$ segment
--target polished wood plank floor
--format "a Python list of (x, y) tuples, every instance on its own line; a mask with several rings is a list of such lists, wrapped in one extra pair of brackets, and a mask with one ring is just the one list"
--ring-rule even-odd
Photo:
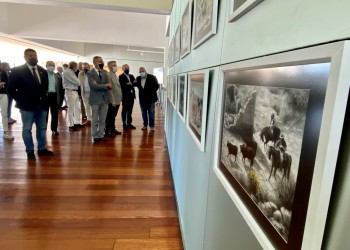
[[(13, 117), (19, 121), (9, 127), (15, 137), (15, 141), (8, 141), (0, 138), (0, 249), (12, 250), (21, 249), (31, 250), (44, 249), (84, 250), (97, 249), (115, 250), (124, 249), (183, 249), (168, 155), (163, 127), (162, 110), (157, 106), (156, 115), (156, 131), (141, 131), (142, 122), (139, 107), (135, 102), (133, 118), (135, 119), (134, 124), (137, 128), (114, 138), (108, 138), (108, 142), (92, 145), (90, 135), (90, 126), (75, 132), (68, 132), (66, 111), (60, 112), (59, 128), (60, 136), (52, 137), (48, 126), (47, 140), (48, 148), (54, 151), (55, 157), (37, 157), (36, 162), (28, 162), (21, 136), (21, 123), (18, 110), (13, 108)], [(117, 119), (117, 129), (122, 131), (119, 113)]]

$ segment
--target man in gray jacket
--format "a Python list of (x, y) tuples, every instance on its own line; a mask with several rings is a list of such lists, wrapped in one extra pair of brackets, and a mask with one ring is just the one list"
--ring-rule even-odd
[(112, 89), (112, 85), (109, 81), (108, 72), (104, 70), (103, 71), (104, 65), (103, 59), (99, 56), (95, 56), (93, 59), (94, 68), (88, 72), (88, 79), (90, 88), (90, 92), (89, 103), (91, 105), (92, 115), (91, 127), (92, 139), (93, 143), (105, 142), (106, 140), (102, 137), (104, 137), (106, 116), (107, 114), (109, 101), (108, 92), (109, 89)]
[(122, 99), (122, 91), (120, 83), (116, 75), (117, 69), (117, 65), (116, 61), (109, 61), (108, 64), (109, 71), (108, 75), (112, 84), (112, 88), (109, 92), (109, 104), (108, 111), (106, 119), (106, 125), (105, 136), (108, 136), (113, 137), (122, 133), (118, 131), (117, 131), (115, 127), (115, 120), (119, 109), (120, 103)]

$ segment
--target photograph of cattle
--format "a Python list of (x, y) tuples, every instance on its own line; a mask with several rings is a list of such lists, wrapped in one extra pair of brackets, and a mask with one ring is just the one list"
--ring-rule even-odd
[(301, 152), (310, 89), (285, 88), (235, 84), (228, 76), (225, 80), (225, 96), (221, 148), (221, 162), (238, 182), (243, 189), (286, 242), (288, 239), (294, 200), (294, 196)]

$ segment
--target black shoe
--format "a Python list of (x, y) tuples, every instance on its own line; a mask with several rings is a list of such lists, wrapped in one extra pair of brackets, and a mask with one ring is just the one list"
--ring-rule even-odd
[(116, 135), (121, 135), (123, 133), (117, 130), (115, 130), (114, 133)]
[(135, 129), (137, 128), (131, 124), (130, 125), (129, 123), (128, 128)]
[(98, 141), (101, 142), (106, 142), (108, 141), (104, 138), (98, 138)]
[(36, 160), (36, 157), (33, 151), (29, 151), (31, 152), (27, 152), (27, 159), (30, 160)]
[(112, 132), (108, 132), (110, 133), (105, 133), (104, 136), (107, 137), (114, 137), (117, 135)]
[(128, 130), (128, 126), (127, 125), (123, 125), (123, 128), (125, 131)]
[(92, 143), (94, 144), (98, 144), (100, 142), (99, 138), (93, 138)]
[(59, 134), (59, 132), (57, 131), (52, 131), (52, 135), (54, 136), (58, 136)]
[(71, 126), (70, 128), (69, 126), (69, 131), (77, 131), (78, 130), (75, 126)]
[(84, 128), (84, 125), (80, 124), (74, 124), (74, 127), (77, 128)]
[(47, 149), (41, 149), (43, 150), (38, 150), (38, 155), (41, 156), (52, 156), (55, 154), (53, 152)]

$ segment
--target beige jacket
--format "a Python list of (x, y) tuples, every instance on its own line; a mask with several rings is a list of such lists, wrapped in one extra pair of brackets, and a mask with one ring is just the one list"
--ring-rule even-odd
[(120, 83), (117, 76), (111, 71), (107, 73), (109, 79), (112, 84), (112, 88), (113, 89), (109, 90), (109, 100), (111, 104), (115, 103), (115, 105), (120, 105), (120, 103), (122, 100), (122, 91)]

